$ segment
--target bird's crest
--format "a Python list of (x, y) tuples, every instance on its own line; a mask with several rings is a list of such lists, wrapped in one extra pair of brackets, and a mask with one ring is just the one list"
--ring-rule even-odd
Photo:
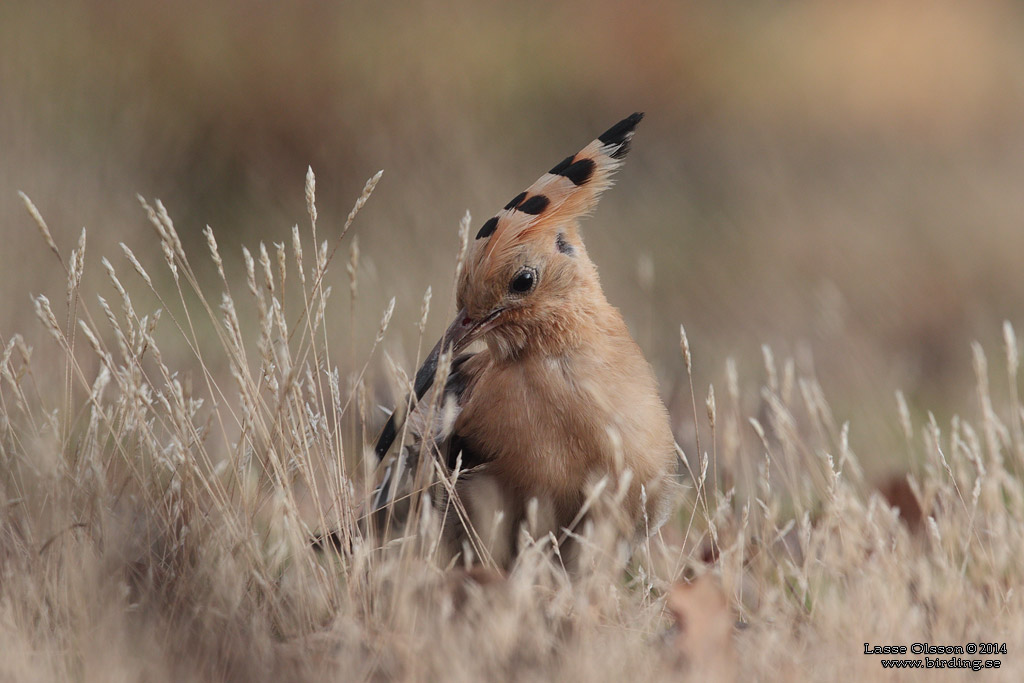
[(643, 113), (634, 113), (613, 126), (574, 155), (567, 157), (542, 176), (528, 188), (509, 201), (498, 214), (486, 221), (476, 235), (470, 262), (477, 268), (482, 268), (485, 273), (502, 260), (502, 255), (512, 248), (542, 235), (554, 236), (568, 224), (589, 213), (594, 207), (601, 193), (612, 184), (612, 176), (628, 152), (637, 125), (643, 117)]

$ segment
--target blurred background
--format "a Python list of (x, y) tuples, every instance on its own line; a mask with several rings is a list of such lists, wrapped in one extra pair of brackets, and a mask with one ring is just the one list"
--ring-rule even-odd
[[(54, 350), (34, 318), (29, 292), (63, 301), (64, 275), (39, 238), (16, 193), (21, 189), (34, 200), (67, 255), (84, 225), (89, 231), (87, 282), (110, 297), (97, 257), (107, 255), (131, 284), (141, 312), (157, 306), (122, 258), (117, 242), (126, 242), (153, 273), (167, 270), (135, 193), (163, 199), (211, 292), (219, 291), (200, 230), (211, 225), (233, 276), (241, 278), (241, 244), (289, 242), (294, 223), (309, 237), (303, 186), (307, 165), (316, 171), (320, 237), (335, 236), (367, 178), (382, 168), (385, 174), (332, 265), (332, 332), (362, 365), (388, 299), (397, 297), (396, 315), (384, 347), (412, 371), (423, 290), (434, 287), (429, 344), (448, 322), (458, 220), (468, 208), (474, 228), (541, 173), (634, 110), (648, 113), (617, 185), (583, 229), (610, 301), (619, 306), (655, 368), (685, 449), (693, 423), (677, 329), (685, 324), (693, 350), (698, 403), (712, 381), (723, 396), (725, 359), (735, 358), (746, 397), (755, 404), (764, 375), (761, 344), (817, 375), (839, 421), (851, 420), (851, 444), (875, 473), (900, 468), (894, 390), (903, 389), (917, 418), (932, 409), (940, 420), (975, 407), (970, 342), (977, 338), (989, 349), (993, 376), (1006, 366), (998, 352), (1004, 318), (1024, 328), (1024, 4), (917, 0), (846, 2), (562, 2), (216, 2), (0, 2), (0, 234), (5, 248), (0, 276), (0, 336), (23, 332), (42, 355)], [(351, 315), (345, 266), (350, 236), (360, 241), (359, 293)], [(376, 357), (369, 376), (381, 378), (384, 362)]]

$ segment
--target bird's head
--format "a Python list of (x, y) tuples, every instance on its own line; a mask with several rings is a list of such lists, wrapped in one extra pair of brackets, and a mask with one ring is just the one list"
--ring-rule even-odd
[(637, 112), (616, 124), (576, 154), (566, 158), (506, 204), (499, 213), (485, 222), (473, 239), (457, 286), (457, 304), (460, 310), (441, 343), (457, 351), (477, 339), (484, 338), (497, 358), (514, 358), (534, 347), (552, 352), (577, 343), (582, 321), (595, 307), (605, 304), (594, 266), (587, 255), (579, 234), (578, 221), (593, 209), (601, 193), (611, 185), (612, 175), (629, 149), (632, 136), (643, 115)]

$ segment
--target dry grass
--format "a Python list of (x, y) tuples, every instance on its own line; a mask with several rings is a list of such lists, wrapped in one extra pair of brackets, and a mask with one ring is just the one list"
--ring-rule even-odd
[[(992, 400), (988, 363), (980, 345), (974, 351), (978, 403), (971, 419), (915, 424), (901, 396), (891, 418), (905, 433), (905, 450), (890, 457), (910, 467), (907, 485), (893, 481), (887, 495), (904, 509), (898, 513), (867, 480), (849, 443), (849, 425), (832, 412), (815, 377), (764, 348), (764, 379), (740, 377), (728, 361), (724, 386), (691, 394), (700, 445), (683, 443), (679, 454), (689, 489), (678, 517), (627, 560), (600, 529), (578, 529), (586, 554), (579, 577), (564, 573), (548, 539), (521, 535), (522, 557), (508, 576), (436, 565), (439, 515), (425, 504), (402, 536), (381, 542), (363, 534), (355, 518), (373, 480), (373, 459), (363, 451), (382, 420), (366, 375), (384, 364), (378, 350), (392, 322), (393, 302), (376, 330), (353, 329), (352, 336), (373, 336), (372, 350), (360, 359), (346, 358), (355, 346), (325, 333), (340, 264), (335, 252), (380, 175), (371, 178), (347, 220), (325, 237), (317, 215), (313, 174), (306, 184), (309, 229), (295, 229), (292, 242), (243, 252), (241, 278), (228, 276), (212, 230), (205, 234), (221, 290), (204, 289), (162, 203), (141, 201), (170, 274), (155, 278), (129, 250), (101, 259), (109, 296), (93, 301), (79, 295), (87, 257), (85, 233), (70, 255), (60, 251), (38, 210), (24, 200), (55, 259), (51, 270), (68, 281), (64, 302), (35, 297), (37, 315), (55, 344), (31, 351), (19, 335), (3, 339), (0, 399), (0, 678), (18, 680), (496, 680), (677, 680), (681, 672), (769, 680), (885, 678), (878, 657), (863, 655), (863, 644), (1008, 642), (998, 680), (1023, 667), (1024, 606), (1020, 589), (1024, 568), (1024, 416), (1017, 395), (1019, 354), (1011, 326), (1005, 327), (1004, 399)], [(324, 528), (341, 530), (343, 552), (318, 553), (308, 539)], [(349, 295), (358, 296), (359, 249), (349, 246)], [(187, 348), (188, 361), (171, 367), (162, 350)], [(680, 368), (697, 366), (684, 333)], [(680, 581), (702, 587), (692, 598), (671, 588)], [(409, 379), (392, 363), (398, 393)], [(144, 312), (133, 299), (158, 302)]]

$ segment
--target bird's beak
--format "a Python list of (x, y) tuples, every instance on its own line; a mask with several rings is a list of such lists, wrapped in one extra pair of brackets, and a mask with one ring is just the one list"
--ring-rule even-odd
[[(416, 374), (414, 385), (416, 401), (420, 400), (433, 384), (442, 350), (449, 350), (454, 355), (461, 351), (491, 328), (503, 309), (496, 309), (481, 318), (475, 319), (469, 317), (463, 307), (456, 315), (453, 321), (425, 359)], [(378, 459), (382, 459), (389, 449), (397, 433), (395, 413), (393, 413), (380, 436), (375, 449)]]
[(423, 395), (432, 385), (440, 355), (443, 350), (449, 350), (454, 355), (461, 351), (491, 328), (503, 309), (496, 309), (484, 316), (476, 319), (469, 317), (464, 307), (456, 315), (454, 319), (441, 338), (424, 361), (417, 373), (415, 383), (415, 389), (417, 400), (421, 399)]
[(438, 355), (442, 349), (451, 349), (453, 354), (459, 352), (475, 338), (474, 332), (479, 328), (479, 321), (474, 320), (468, 316), (465, 307), (458, 312), (431, 355)]

